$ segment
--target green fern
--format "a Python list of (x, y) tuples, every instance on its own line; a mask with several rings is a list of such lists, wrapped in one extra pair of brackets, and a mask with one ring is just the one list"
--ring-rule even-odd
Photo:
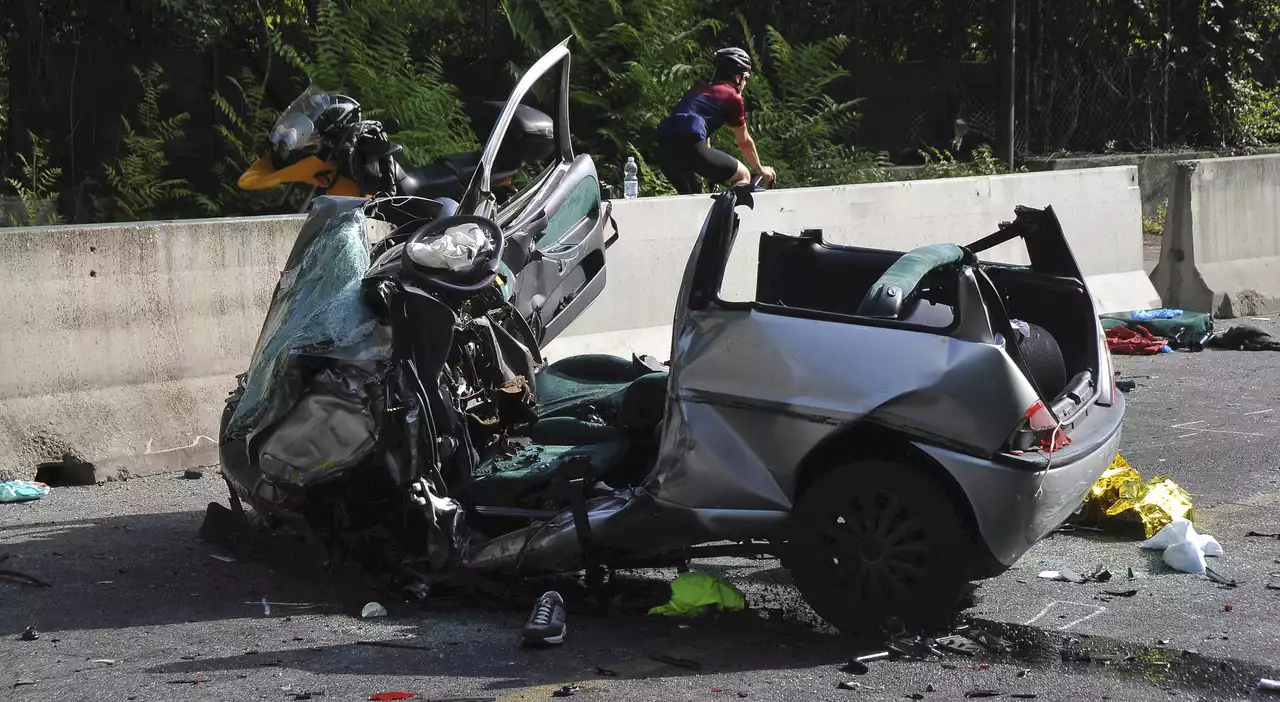
[(277, 52), (306, 74), (313, 83), (326, 90), (348, 94), (361, 103), (365, 117), (384, 121), (395, 119), (401, 128), (391, 137), (404, 148), (406, 159), (421, 163), (440, 155), (476, 149), (476, 140), (454, 87), (444, 80), (442, 64), (435, 58), (417, 64), (410, 57), (411, 8), (393, 0), (318, 0), (315, 24), (307, 27), (308, 43), (315, 49), (305, 57), (276, 34), (272, 37)]
[(28, 132), (32, 145), (32, 152), (29, 160), (25, 154), (17, 153), (21, 166), (22, 179), (10, 178), (6, 180), (16, 193), (20, 202), (22, 219), (11, 213), (8, 218), (10, 226), (28, 226), (40, 224), (57, 224), (63, 221), (52, 205), (56, 197), (56, 185), (62, 174), (62, 169), (50, 166), (46, 158), (45, 149), (40, 140), (34, 133)]
[(138, 130), (126, 115), (121, 117), (124, 155), (106, 167), (106, 181), (115, 193), (108, 205), (115, 220), (137, 220), (154, 219), (158, 208), (190, 197), (192, 193), (185, 179), (165, 179), (162, 173), (170, 165), (164, 148), (182, 136), (189, 114), (185, 112), (165, 119), (160, 115), (159, 100), (168, 86), (160, 81), (163, 71), (157, 63), (145, 72), (134, 66), (134, 72), (141, 84), (143, 95), (136, 107)]

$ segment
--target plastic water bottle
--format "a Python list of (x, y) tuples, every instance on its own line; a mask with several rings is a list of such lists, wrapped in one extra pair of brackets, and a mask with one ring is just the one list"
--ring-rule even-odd
[(638, 180), (638, 167), (633, 156), (628, 158), (624, 168), (624, 197), (627, 199), (634, 199), (638, 198), (639, 185)]

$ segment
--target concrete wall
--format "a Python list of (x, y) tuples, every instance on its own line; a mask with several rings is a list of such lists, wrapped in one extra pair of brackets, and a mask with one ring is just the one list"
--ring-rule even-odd
[(73, 227), (46, 227), (0, 230), (0, 304), (7, 319), (0, 343), (0, 467), (28, 477), (39, 462), (60, 460), (65, 453), (96, 464), (100, 478), (217, 463), (215, 436), (223, 401), (256, 341), (279, 267), (286, 257), (301, 220), (300, 216)]
[[(100, 479), (217, 463), (215, 435), (224, 400), (254, 347), (270, 296), (302, 218), (290, 217), (143, 223), (131, 225), (13, 229), (0, 231), (0, 302), (9, 318), (0, 342), (0, 468), (31, 476), (37, 463), (73, 456), (96, 464)], [(830, 241), (902, 249), (939, 241), (969, 243), (995, 230), (999, 221), (1012, 219), (1015, 205), (1055, 206), (1094, 292), (1109, 310), (1159, 304), (1142, 270), (1136, 169), (1117, 168), (1040, 174), (776, 191), (760, 194), (755, 212), (742, 212), (742, 233), (726, 277), (725, 296), (749, 300), (754, 290), (758, 232), (822, 227)], [(676, 292), (689, 252), (712, 202), (706, 196), (614, 202), (621, 238), (609, 253), (608, 286), (598, 301), (548, 353), (552, 358), (573, 352), (632, 350), (666, 357)], [(1015, 243), (986, 257), (1025, 263)]]
[(1280, 155), (1257, 156), (1186, 161), (1178, 163), (1166, 234), (1163, 242), (1160, 261), (1151, 275), (1154, 283), (1168, 304), (1225, 318), (1280, 312)]
[[(1179, 161), (1232, 156), (1234, 153), (1219, 151), (1188, 151), (1142, 154), (1107, 154), (1072, 157), (1032, 158), (1020, 163), (1033, 172), (1126, 166), (1135, 166), (1138, 170), (1138, 181), (1141, 193), (1143, 217), (1154, 218), (1158, 216), (1158, 208), (1169, 201), (1173, 193), (1176, 165)], [(1255, 149), (1256, 154), (1279, 153), (1280, 148), (1273, 147)]]
[[(806, 228), (822, 228), (829, 242), (902, 250), (937, 242), (969, 243), (997, 230), (999, 222), (1013, 219), (1016, 205), (1054, 206), (1102, 312), (1159, 306), (1159, 299), (1143, 269), (1138, 188), (1135, 167), (1125, 167), (986, 177), (901, 182), (827, 188), (791, 189), (759, 194), (754, 212), (740, 207), (741, 229), (725, 278), (725, 299), (745, 300), (753, 298), (759, 233), (766, 230), (794, 233)], [(666, 356), (677, 289), (689, 251), (711, 204), (705, 195), (614, 202), (621, 238), (609, 252), (607, 288), (595, 304), (571, 328), (576, 337), (555, 341), (546, 351), (551, 358), (582, 352), (635, 352)], [(983, 255), (985, 259), (1026, 263), (1025, 248), (1015, 241)]]

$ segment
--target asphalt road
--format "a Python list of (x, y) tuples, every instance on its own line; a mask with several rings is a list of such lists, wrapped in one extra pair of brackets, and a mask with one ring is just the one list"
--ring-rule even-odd
[[(569, 640), (558, 649), (522, 651), (516, 637), (526, 612), (461, 607), (424, 611), (382, 599), (392, 611), (386, 619), (361, 620), (360, 607), (377, 596), (349, 577), (325, 572), (288, 538), (276, 539), (266, 551), (231, 554), (196, 538), (206, 503), (226, 500), (221, 482), (212, 470), (199, 481), (168, 475), (84, 488), (59, 488), (41, 502), (0, 506), (0, 551), (13, 554), (5, 565), (53, 582), (47, 589), (0, 581), (0, 698), (11, 700), (296, 700), (361, 700), (378, 691), (410, 691), (425, 699), (548, 700), (561, 685), (576, 684), (580, 699), (899, 700), (916, 693), (937, 700), (961, 699), (974, 689), (1033, 695), (1042, 700), (1268, 699), (1252, 689), (1260, 676), (1280, 677), (1280, 592), (1265, 587), (1280, 580), (1280, 540), (1245, 536), (1249, 531), (1280, 534), (1280, 353), (1210, 352), (1119, 360), (1122, 371), (1138, 380), (1129, 402), (1122, 453), (1143, 475), (1168, 474), (1195, 495), (1197, 528), (1218, 538), (1226, 552), (1213, 566), (1239, 583), (1227, 590), (1201, 576), (1175, 573), (1133, 543), (1080, 532), (1056, 535), (1035, 547), (1012, 571), (979, 587), (980, 603), (964, 613), (1018, 645), (1014, 654), (955, 655), (932, 662), (878, 661), (861, 677), (840, 671), (847, 659), (864, 651), (815, 620), (775, 562), (724, 559), (696, 564), (732, 578), (747, 594), (750, 612), (713, 621), (678, 621), (634, 615), (609, 617), (571, 607)], [(1065, 567), (1087, 573), (1099, 564), (1118, 574), (1110, 583), (1081, 585), (1038, 579), (1039, 570)], [(1107, 664), (1062, 661), (1063, 642), (1118, 658)], [(661, 593), (674, 571), (633, 574), (637, 592)], [(653, 660), (653, 653), (697, 660), (702, 670), (687, 670)], [(360, 641), (411, 643), (421, 650), (363, 646)], [(19, 639), (28, 624), (41, 633), (35, 642)], [(1133, 597), (1106, 597), (1104, 590), (1138, 590)], [(857, 690), (837, 689), (840, 682), (857, 682)]]

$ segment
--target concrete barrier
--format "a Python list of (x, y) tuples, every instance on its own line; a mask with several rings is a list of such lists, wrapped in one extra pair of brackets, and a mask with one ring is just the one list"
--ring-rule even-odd
[(1207, 150), (1203, 151), (1165, 152), (1134, 154), (1102, 154), (1068, 157), (1031, 158), (1019, 163), (1036, 172), (1135, 165), (1138, 170), (1138, 181), (1141, 192), (1143, 217), (1155, 218), (1160, 215), (1160, 207), (1167, 204), (1172, 197), (1177, 163), (1186, 160), (1225, 157), (1229, 156), (1267, 154), (1280, 152), (1280, 147), (1262, 147), (1241, 152)]
[[(100, 480), (217, 463), (216, 431), (223, 403), (235, 375), (245, 370), (278, 275), (303, 218), (294, 216), (102, 226), (11, 229), (0, 233), (0, 301), (9, 318), (0, 345), (0, 468), (28, 478), (39, 463), (73, 458), (93, 463)], [(724, 296), (750, 300), (754, 291), (758, 232), (822, 227), (831, 241), (905, 249), (942, 240), (968, 243), (993, 231), (1001, 220), (1011, 219), (1015, 205), (1055, 206), (1103, 311), (1147, 307), (1159, 302), (1141, 270), (1138, 192), (1133, 167), (1040, 174), (777, 191), (760, 194), (755, 212), (743, 212), (743, 230), (726, 275)], [(598, 302), (546, 351), (551, 358), (585, 352), (641, 352), (667, 357), (675, 294), (691, 247), (711, 204), (706, 196), (615, 201), (621, 239), (609, 252), (608, 285)], [(1026, 261), (1016, 244), (1008, 244), (987, 257), (1017, 263)]]
[[(999, 222), (1012, 219), (1016, 205), (1054, 206), (1101, 313), (1159, 306), (1160, 300), (1143, 269), (1140, 198), (1134, 166), (1040, 173), (773, 191), (759, 194), (754, 212), (741, 209), (741, 232), (724, 279), (725, 299), (749, 300), (754, 294), (758, 234), (762, 231), (798, 232), (806, 228), (822, 228), (829, 242), (903, 250), (938, 242), (970, 243), (996, 230)], [(711, 205), (706, 195), (614, 202), (621, 238), (608, 254), (608, 286), (596, 303), (571, 328), (575, 336), (556, 340), (546, 351), (551, 359), (582, 352), (645, 353), (666, 357), (676, 292), (691, 245)], [(1014, 263), (1027, 263), (1022, 242), (1012, 242), (983, 255), (986, 259)]]
[(0, 467), (26, 477), (34, 474), (36, 465), (70, 456), (95, 464), (98, 479), (217, 464), (216, 432), (222, 407), (235, 375), (244, 371), (282, 263), (286, 258), (302, 218), (294, 216), (96, 226), (27, 228), (0, 230), (0, 300), (6, 319), (0, 350)]
[(1280, 155), (1253, 156), (1179, 162), (1160, 259), (1152, 275), (1153, 283), (1169, 305), (1213, 314), (1225, 318), (1280, 312)]

